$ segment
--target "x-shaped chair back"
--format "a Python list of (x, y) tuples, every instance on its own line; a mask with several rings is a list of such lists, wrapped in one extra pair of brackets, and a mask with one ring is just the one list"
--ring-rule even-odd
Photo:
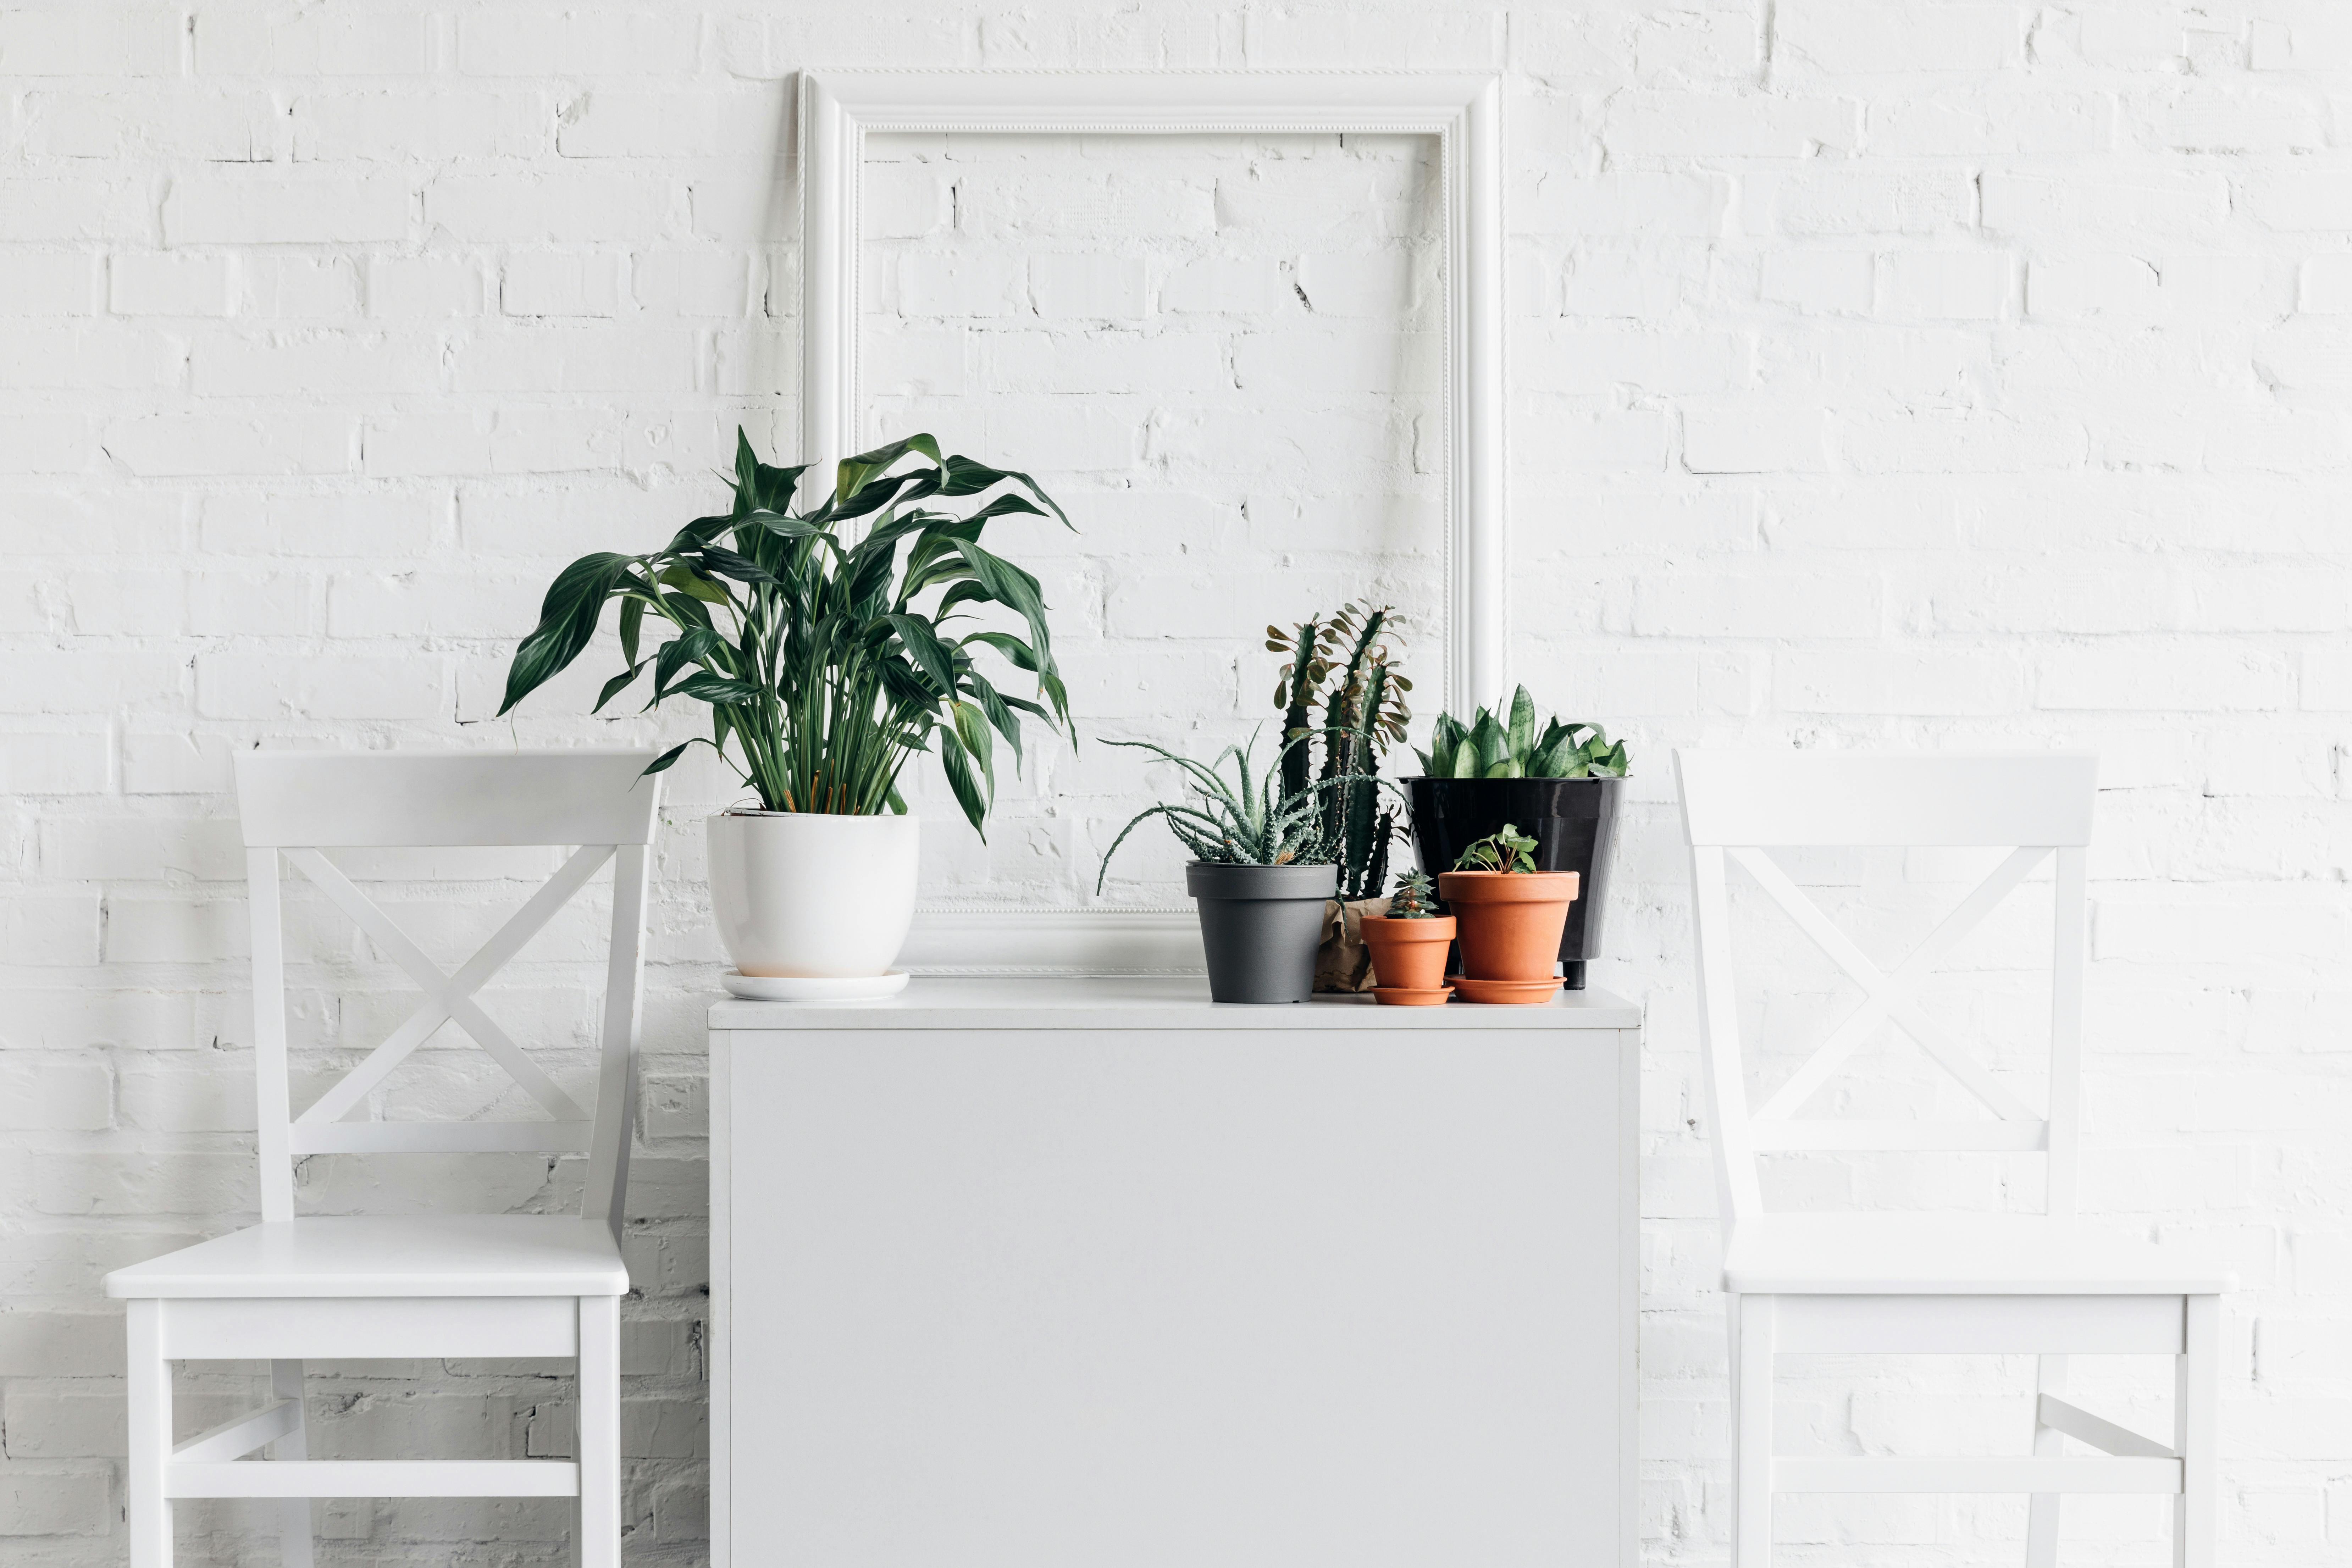
[[(1677, 752), (1675, 759), (1695, 875), (1703, 1047), (1725, 1214), (1737, 1217), (1763, 1212), (1755, 1156), (1773, 1151), (1865, 1150), (2038, 1152), (2048, 1154), (2047, 1212), (2072, 1212), (2084, 929), (2084, 860), (2095, 790), (2096, 756), (2078, 753), (1943, 754)], [(2043, 862), (2056, 858), (2048, 1110), (2039, 1113), (2005, 1088), (1916, 999), (1919, 986), (1943, 958)], [(1736, 863), (1862, 991), (1864, 998), (1762, 1105), (1750, 1109), (1743, 1068), (1729, 935), (1727, 868)], [(1770, 850), (1802, 847), (1999, 847), (2011, 852), (1905, 960), (1884, 971), (1835, 926), (1771, 857)], [(1891, 1022), (1993, 1113), (1990, 1119), (1949, 1121), (1806, 1119), (1795, 1114), (1866, 1039)]]
[[(237, 786), (250, 890), (263, 1219), (292, 1218), (292, 1161), (302, 1154), (513, 1151), (586, 1154), (590, 1163), (583, 1211), (618, 1227), (635, 1078), (647, 858), (658, 795), (657, 781), (643, 776), (649, 752), (575, 751), (510, 752), (247, 752), (237, 759)], [(310, 879), (419, 985), (425, 999), (380, 1046), (297, 1116), (290, 1111), (279, 895), (280, 857)], [(616, 864), (595, 1107), (585, 1110), (558, 1086), (475, 1000), (476, 994), (611, 859)], [(465, 963), (446, 973), (322, 852), (328, 848), (536, 847), (578, 846), (559, 870)], [(394, 1121), (346, 1120), (420, 1044), (450, 1021), (473, 1038), (549, 1114), (546, 1121)]]

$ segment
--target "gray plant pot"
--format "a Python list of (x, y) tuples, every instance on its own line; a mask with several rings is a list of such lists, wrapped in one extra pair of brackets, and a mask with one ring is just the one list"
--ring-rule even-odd
[(1186, 867), (1187, 888), (1198, 905), (1213, 1000), (1222, 1003), (1269, 1004), (1306, 1002), (1311, 994), (1325, 901), (1336, 892), (1338, 869), (1335, 866), (1242, 866), (1191, 862)]

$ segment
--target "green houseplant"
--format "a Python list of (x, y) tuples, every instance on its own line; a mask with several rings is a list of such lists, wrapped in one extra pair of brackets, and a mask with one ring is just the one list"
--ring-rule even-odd
[(1565, 921), (1581, 884), (1577, 872), (1538, 868), (1538, 840), (1507, 822), (1493, 833), (1466, 846), (1451, 868), (1438, 876), (1439, 889), (1459, 920), (1462, 970), (1454, 984), (1465, 1000), (1479, 1003), (1531, 1004), (1548, 1000), (1562, 984), (1553, 974)]
[(1372, 985), (1373, 965), (1359, 928), (1386, 880), (1391, 843), (1399, 836), (1397, 809), (1383, 805), (1379, 772), (1383, 752), (1403, 740), (1411, 715), (1405, 695), (1412, 689), (1390, 646), (1398, 630), (1393, 608), (1348, 603), (1335, 616), (1312, 615), (1289, 631), (1268, 626), (1266, 649), (1291, 656), (1279, 672), (1273, 701), (1283, 715), (1285, 786), (1293, 793), (1320, 782), (1324, 831), (1339, 868), (1335, 900), (1326, 910), (1315, 987), (1321, 992), (1356, 992)]
[(1376, 1001), (1383, 1005), (1431, 1005), (1444, 1003), (1452, 993), (1444, 982), (1445, 958), (1457, 931), (1455, 917), (1437, 913), (1432, 879), (1425, 872), (1414, 871), (1401, 875), (1396, 890), (1382, 914), (1364, 913), (1360, 921), (1364, 942), (1370, 949), (1376, 982), (1372, 989)]
[(1419, 753), (1424, 773), (1409, 781), (1415, 844), (1423, 867), (1440, 871), (1454, 867), (1467, 847), (1509, 824), (1523, 825), (1536, 844), (1530, 852), (1536, 870), (1576, 872), (1581, 895), (1570, 906), (1558, 949), (1568, 987), (1583, 987), (1587, 961), (1600, 953), (1618, 800), (1629, 765), (1627, 748), (1593, 723), (1539, 718), (1532, 698), (1522, 685), (1498, 711), (1480, 708), (1468, 722), (1443, 713), (1433, 727), (1430, 746)]
[[(981, 544), (988, 521), (1010, 513), (1068, 518), (1028, 475), (942, 454), (928, 434), (908, 437), (838, 463), (832, 482), (793, 506), (808, 468), (764, 465), (740, 428), (730, 510), (689, 522), (656, 552), (583, 555), (558, 575), (509, 667), (501, 715), (579, 658), (614, 604), (623, 668), (604, 685), (595, 710), (647, 679), (646, 710), (678, 698), (708, 705), (711, 732), (665, 751), (647, 771), (667, 769), (689, 745), (707, 744), (742, 778), (760, 804), (709, 818), (713, 907), (728, 950), (745, 974), (846, 978), (878, 975), (895, 957), (912, 915), (917, 829), (898, 784), (914, 753), (934, 752), (966, 819), (981, 832), (994, 793), (997, 742), (1022, 759), (1024, 713), (1063, 733), (1072, 731), (1037, 579)], [(989, 663), (1034, 677), (1034, 698), (1002, 690)], [(993, 605), (1019, 629), (964, 623)]]
[(1338, 873), (1321, 805), (1328, 787), (1319, 783), (1288, 790), (1280, 764), (1298, 742), (1286, 744), (1272, 768), (1255, 767), (1255, 736), (1249, 746), (1227, 746), (1207, 766), (1149, 742), (1107, 742), (1147, 751), (1182, 770), (1187, 798), (1154, 804), (1127, 822), (1104, 856), (1097, 889), (1101, 892), (1112, 856), (1140, 824), (1161, 819), (1193, 858), (1186, 868), (1187, 891), (1197, 900), (1213, 999), (1223, 1003), (1301, 1003), (1311, 994), (1324, 907), (1336, 885)]

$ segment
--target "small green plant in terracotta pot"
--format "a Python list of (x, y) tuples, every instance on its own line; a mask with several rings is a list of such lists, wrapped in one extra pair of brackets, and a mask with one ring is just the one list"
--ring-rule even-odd
[(1455, 917), (1437, 914), (1431, 878), (1417, 870), (1402, 875), (1384, 916), (1364, 915), (1360, 921), (1363, 937), (1372, 954), (1375, 1000), (1384, 1005), (1433, 1005), (1443, 1003), (1451, 993), (1444, 979), (1445, 958), (1458, 929)]
[(1536, 840), (1507, 823), (1497, 832), (1471, 844), (1439, 881), (1440, 893), (1459, 920), (1463, 971), (1455, 983), (1465, 1000), (1533, 1003), (1548, 1000), (1561, 984), (1554, 972), (1568, 911), (1579, 890), (1579, 876), (1573, 872), (1543, 872), (1536, 869)]

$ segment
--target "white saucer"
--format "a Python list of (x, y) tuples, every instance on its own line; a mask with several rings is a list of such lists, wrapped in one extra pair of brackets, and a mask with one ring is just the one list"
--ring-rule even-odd
[(749, 976), (733, 970), (721, 973), (722, 985), (732, 994), (741, 999), (765, 1001), (836, 1001), (883, 998), (905, 989), (910, 977), (905, 972), (890, 971), (877, 976), (833, 977)]

